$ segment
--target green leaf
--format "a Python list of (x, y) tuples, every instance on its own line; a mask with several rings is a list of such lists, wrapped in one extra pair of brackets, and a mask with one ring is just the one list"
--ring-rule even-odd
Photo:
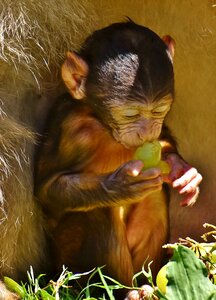
[(20, 285), (12, 279), (8, 277), (5, 276), (4, 278), (4, 282), (7, 288), (13, 292), (17, 293), (21, 298), (24, 298), (25, 294), (25, 292), (22, 286)]
[(98, 272), (101, 280), (106, 290), (110, 300), (115, 300), (114, 295), (113, 297), (112, 289), (111, 291), (102, 273), (100, 268), (98, 268)]
[(45, 290), (42, 289), (37, 292), (40, 294), (42, 300), (55, 300), (55, 297), (51, 295)]
[(174, 250), (173, 257), (167, 265), (167, 272), (166, 276), (168, 280), (165, 297), (169, 300), (216, 300), (216, 286), (209, 280), (208, 276), (208, 272), (203, 262), (199, 259), (198, 259), (193, 251), (186, 247), (179, 244)]

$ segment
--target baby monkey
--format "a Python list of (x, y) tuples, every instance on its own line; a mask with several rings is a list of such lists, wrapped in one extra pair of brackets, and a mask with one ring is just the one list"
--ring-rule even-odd
[[(182, 194), (181, 206), (193, 205), (198, 195), (198, 186), (202, 179), (201, 175), (178, 154), (175, 141), (164, 124), (164, 119), (171, 107), (174, 95), (174, 77), (172, 60), (174, 53), (174, 41), (169, 35), (161, 38), (149, 29), (129, 21), (122, 23), (117, 23), (95, 32), (86, 40), (78, 53), (68, 51), (66, 59), (62, 66), (62, 77), (69, 92), (58, 100), (51, 110), (44, 136), (37, 158), (35, 180), (35, 193), (42, 205), (46, 216), (48, 229), (52, 237), (57, 267), (61, 268), (62, 263), (74, 272), (84, 272), (98, 266), (106, 266), (103, 271), (126, 285), (131, 285), (133, 275), (141, 269), (144, 262), (153, 260), (152, 268), (154, 275), (162, 264), (162, 245), (168, 241), (168, 213), (167, 196), (163, 187), (164, 181)], [(134, 153), (141, 144), (158, 139), (162, 147), (162, 159), (168, 163), (171, 170), (168, 176), (162, 176), (160, 168), (150, 168), (143, 171), (143, 161), (133, 159)]]

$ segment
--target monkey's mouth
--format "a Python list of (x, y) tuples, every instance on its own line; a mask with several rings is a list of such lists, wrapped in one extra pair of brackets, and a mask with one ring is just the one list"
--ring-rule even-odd
[(112, 130), (112, 134), (115, 140), (123, 145), (125, 148), (130, 149), (136, 148), (143, 145), (144, 143), (156, 140), (159, 138), (161, 130), (159, 127), (158, 130), (151, 130), (151, 128), (145, 128), (145, 130), (139, 128), (138, 130), (131, 129), (127, 130), (123, 130), (117, 129), (116, 128)]
[(113, 130), (112, 133), (115, 140), (123, 145), (125, 148), (130, 149), (136, 148), (142, 145), (146, 142), (150, 140), (149, 139), (148, 137), (141, 137), (138, 132), (135, 131), (130, 133), (122, 133), (122, 134), (118, 131), (117, 130)]
[(147, 140), (143, 141), (143, 140), (138, 141), (140, 142), (136, 141), (137, 142), (133, 141), (135, 142), (131, 141), (119, 141), (119, 143), (121, 143), (125, 148), (130, 149), (137, 149), (135, 148), (142, 146), (146, 141), (147, 143)]

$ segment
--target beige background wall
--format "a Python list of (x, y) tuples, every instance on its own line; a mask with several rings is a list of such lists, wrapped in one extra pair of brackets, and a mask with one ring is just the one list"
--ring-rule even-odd
[(203, 229), (202, 224), (206, 222), (216, 223), (216, 156), (215, 152), (216, 146), (216, 0), (184, 0), (180, 1), (174, 0), (142, 0), (128, 1), (122, 0), (108, 1), (103, 0), (95, 2), (95, 8), (99, 16), (99, 21), (98, 28), (123, 19), (125, 15), (137, 22), (152, 29), (160, 35), (169, 34), (176, 40), (176, 52), (174, 61), (176, 84), (176, 98), (175, 103), (171, 112), (167, 119), (167, 122), (177, 138), (179, 145), (179, 149), (184, 158), (200, 170), (203, 176), (203, 182), (201, 186), (201, 191), (199, 199), (196, 205), (192, 208), (180, 208), (178, 199), (176, 199), (176, 195), (172, 195), (171, 212), (172, 238), (189, 235), (195, 237), (199, 237)]

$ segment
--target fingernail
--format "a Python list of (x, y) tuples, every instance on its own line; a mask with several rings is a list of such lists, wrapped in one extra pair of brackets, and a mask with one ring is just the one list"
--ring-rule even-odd
[(179, 186), (179, 182), (178, 181), (174, 181), (172, 185), (173, 185), (174, 188)]
[(178, 192), (181, 194), (185, 194), (183, 193), (187, 192), (187, 189), (185, 188), (182, 189)]
[(132, 171), (133, 176), (136, 177), (139, 173), (139, 171), (135, 169)]

